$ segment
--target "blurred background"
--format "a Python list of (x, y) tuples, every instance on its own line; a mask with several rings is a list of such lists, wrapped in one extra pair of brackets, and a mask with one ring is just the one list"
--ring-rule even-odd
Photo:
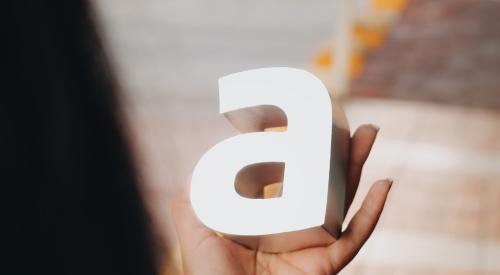
[(182, 189), (199, 157), (216, 142), (238, 133), (218, 112), (217, 78), (227, 74), (262, 67), (290, 66), (309, 70), (322, 79), (332, 94), (343, 104), (352, 130), (362, 123), (373, 123), (381, 127), (377, 141), (364, 169), (358, 195), (351, 209), (356, 210), (372, 182), (380, 178), (392, 177), (395, 182), (379, 225), (366, 245), (342, 274), (500, 274), (500, 1), (488, 0), (315, 0), (256, 0), (250, 1), (204, 0), (94, 0), (126, 97), (127, 106), (146, 183), (145, 192), (165, 244), (173, 236), (169, 221), (168, 206), (170, 199)]

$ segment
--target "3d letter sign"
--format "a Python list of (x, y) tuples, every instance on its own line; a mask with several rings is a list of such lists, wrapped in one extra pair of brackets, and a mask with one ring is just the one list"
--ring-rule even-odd
[[(232, 74), (219, 79), (220, 110), (242, 133), (218, 143), (204, 154), (196, 165), (192, 177), (190, 195), (193, 209), (200, 220), (208, 227), (240, 243), (260, 250), (276, 252), (287, 251), (333, 242), (338, 235), (343, 218), (344, 206), (346, 157), (349, 145), (349, 131), (342, 111), (333, 103), (326, 89), (319, 79), (306, 71), (290, 68), (263, 68)], [(281, 195), (269, 198), (243, 196), (239, 190), (259, 188), (276, 180), (276, 175), (281, 173), (282, 184)], [(263, 131), (277, 126), (286, 126), (286, 131)]]

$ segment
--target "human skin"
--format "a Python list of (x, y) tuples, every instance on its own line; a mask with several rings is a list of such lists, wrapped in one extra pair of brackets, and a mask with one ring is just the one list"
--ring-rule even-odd
[[(268, 275), (283, 274), (289, 275), (302, 274), (312, 275), (329, 274), (336, 274), (351, 261), (370, 236), (376, 225), (384, 207), (386, 199), (392, 185), (392, 180), (386, 179), (375, 182), (371, 187), (360, 208), (353, 217), (337, 241), (327, 246), (309, 248), (285, 253), (269, 253), (253, 250), (218, 235), (213, 231), (202, 224), (195, 215), (190, 203), (187, 188), (172, 204), (172, 214), (181, 250), (184, 274), (192, 274), (215, 275), (226, 274), (237, 275), (264, 274)], [(346, 213), (351, 204), (358, 188), (363, 165), (367, 159), (378, 132), (378, 127), (368, 124), (359, 127), (351, 138), (351, 144), (348, 171), (348, 180), (346, 188)]]

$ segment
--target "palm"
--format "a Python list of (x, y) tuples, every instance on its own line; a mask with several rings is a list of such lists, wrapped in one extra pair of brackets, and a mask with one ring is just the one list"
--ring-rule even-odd
[[(380, 181), (372, 187), (361, 208), (354, 217), (338, 241), (327, 246), (310, 248), (286, 253), (268, 253), (251, 250), (228, 239), (219, 236), (199, 222), (192, 211), (187, 194), (174, 203), (174, 217), (181, 246), (185, 271), (189, 274), (329, 274), (337, 273), (353, 258), (369, 236), (375, 225), (381, 213), (390, 185), (389, 181)], [(359, 128), (353, 136), (350, 156), (349, 179), (347, 189), (346, 210), (350, 206), (358, 185), (362, 167), (368, 155), (378, 130), (368, 125)]]
[[(199, 254), (198, 261), (199, 266), (212, 266), (214, 274), (292, 274), (330, 274), (332, 269), (324, 259), (328, 252), (326, 248), (314, 248), (288, 253), (275, 254), (271, 253), (259, 252), (249, 249), (234, 242), (216, 235), (208, 236), (200, 241), (195, 253)], [(199, 260), (207, 262), (204, 264), (200, 263)]]

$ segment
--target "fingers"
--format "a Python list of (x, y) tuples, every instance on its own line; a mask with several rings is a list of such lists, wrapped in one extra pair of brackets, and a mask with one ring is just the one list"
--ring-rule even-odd
[(339, 271), (347, 264), (350, 262), (372, 233), (378, 221), (384, 207), (387, 196), (392, 184), (392, 179), (377, 181), (370, 189), (361, 207), (350, 222), (348, 227), (342, 234), (339, 240), (329, 247), (329, 251), (330, 261), (335, 270)]
[(379, 128), (376, 126), (370, 124), (366, 124), (361, 126), (356, 130), (351, 139), (351, 145), (350, 149), (346, 191), (346, 197), (344, 211), (347, 212), (352, 202), (358, 187), (363, 166), (368, 157), (377, 135)]

